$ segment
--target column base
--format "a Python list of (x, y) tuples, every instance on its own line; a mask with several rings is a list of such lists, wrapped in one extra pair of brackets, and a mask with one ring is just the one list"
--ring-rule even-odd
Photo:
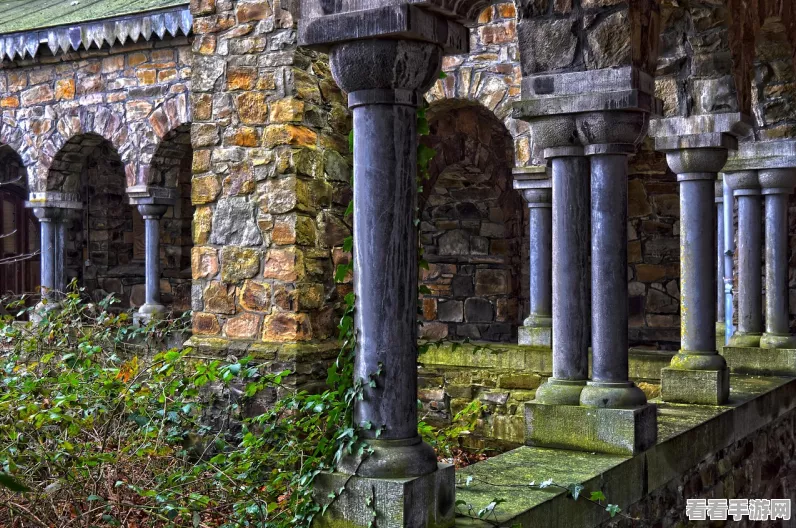
[(631, 456), (642, 452), (653, 446), (657, 440), (657, 409), (655, 405), (647, 404), (635, 408), (617, 409), (562, 405), (548, 405), (529, 401), (525, 406), (525, 417), (526, 429), (525, 444), (532, 446), (568, 449)]
[(589, 381), (580, 396), (580, 405), (586, 407), (600, 408), (627, 409), (639, 407), (647, 404), (646, 394), (632, 382), (616, 383), (595, 382)]
[(729, 340), (726, 346), (737, 347), (759, 347), (762, 335), (759, 333), (749, 333), (735, 332)]
[(796, 348), (767, 348), (735, 347), (727, 346), (721, 351), (731, 371), (735, 373), (769, 376), (773, 375), (796, 376)]
[(142, 324), (144, 325), (148, 323), (153, 319), (166, 312), (165, 306), (158, 304), (145, 304), (140, 307), (138, 311), (134, 313), (133, 318), (134, 324)]
[[(369, 478), (340, 473), (321, 473), (316, 478), (314, 488), (315, 501), (322, 506), (331, 503), (325, 513), (316, 517), (312, 524), (313, 528), (366, 528), (373, 525), (382, 528), (449, 528), (455, 525), (455, 474), (453, 465), (439, 464), (436, 470), (424, 476), (407, 478)], [(338, 494), (341, 489), (345, 490), (335, 499), (328, 498), (330, 493)]]
[(661, 369), (661, 399), (666, 402), (705, 405), (721, 405), (727, 402), (729, 395), (729, 369), (725, 367), (715, 370), (694, 370), (674, 368), (669, 367)]
[(721, 350), (726, 344), (725, 342), (726, 326), (725, 322), (716, 322), (716, 346), (717, 350)]
[(761, 338), (760, 343), (760, 347), (766, 349), (796, 349), (796, 336), (788, 334), (778, 334), (764, 333)]
[(533, 316), (526, 318), (522, 326), (518, 328), (518, 344), (528, 346), (552, 347), (552, 319)]
[(536, 390), (535, 399), (537, 403), (549, 405), (565, 405), (576, 406), (580, 404), (580, 399), (581, 393), (586, 385), (586, 380), (562, 380), (551, 377)]

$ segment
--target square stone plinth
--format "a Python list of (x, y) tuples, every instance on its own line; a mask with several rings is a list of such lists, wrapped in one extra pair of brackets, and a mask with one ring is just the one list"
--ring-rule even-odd
[(796, 349), (770, 349), (746, 347), (725, 347), (720, 351), (732, 373), (760, 375), (775, 375), (796, 376)]
[(656, 443), (657, 436), (656, 406), (650, 404), (632, 409), (609, 409), (562, 405), (548, 405), (529, 401), (525, 407), (526, 429), (526, 445), (542, 447), (570, 449), (631, 456), (644, 451)]
[(522, 345), (531, 346), (552, 347), (552, 327), (532, 326), (521, 326), (518, 330), (518, 344)]
[[(416, 527), (443, 528), (453, 527), (455, 523), (455, 483), (454, 466), (440, 463), (437, 471), (421, 477), (388, 479), (384, 478), (368, 478), (339, 473), (321, 473), (316, 478), (314, 490), (315, 500), (322, 505), (330, 504), (324, 514), (317, 516), (312, 524), (313, 528), (366, 528), (373, 525), (382, 528), (412, 528)], [(329, 498), (330, 493), (340, 494), (335, 500)]]
[(704, 405), (721, 405), (727, 402), (729, 395), (729, 369), (725, 368), (721, 370), (693, 370), (675, 369), (667, 367), (661, 370), (661, 398), (664, 402)]

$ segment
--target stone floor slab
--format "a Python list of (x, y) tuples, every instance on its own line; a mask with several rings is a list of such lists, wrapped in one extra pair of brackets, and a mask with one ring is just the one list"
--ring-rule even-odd
[(704, 405), (720, 405), (726, 402), (729, 394), (729, 369), (725, 368), (721, 370), (693, 370), (666, 368), (661, 370), (661, 397), (665, 402)]

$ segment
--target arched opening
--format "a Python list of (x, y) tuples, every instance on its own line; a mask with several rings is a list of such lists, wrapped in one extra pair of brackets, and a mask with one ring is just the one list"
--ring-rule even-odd
[(79, 194), (84, 206), (78, 217), (69, 224), (65, 245), (66, 281), (76, 279), (92, 300), (98, 301), (112, 293), (120, 302), (116, 306), (120, 308), (134, 307), (137, 291), (143, 300), (144, 268), (143, 259), (136, 258), (134, 251), (133, 217), (125, 193), (126, 180), (122, 161), (114, 147), (104, 137), (91, 133), (77, 135), (70, 139), (56, 155), (50, 168), (47, 187), (51, 190)]
[(509, 342), (516, 342), (518, 325), (527, 303), (528, 261), (521, 256), (528, 252), (526, 232), (527, 218), (520, 195), (512, 189), (513, 146), (511, 136), (500, 121), (489, 111), (479, 106), (450, 106), (430, 112), (430, 133), (422, 142), (438, 152), (429, 167), (430, 179), (424, 183), (420, 199), (421, 222), (420, 229), (421, 247), (430, 269), (421, 271), (420, 281), (430, 292), (421, 297), (424, 324), (419, 334), (426, 339), (464, 339)]
[(31, 210), (25, 207), (26, 195), (26, 172), (20, 157), (10, 146), (4, 145), (0, 147), (0, 296), (16, 296), (27, 293), (36, 293), (40, 282), (40, 273), (39, 236), (38, 223)]
[(753, 94), (753, 108), (757, 129), (757, 136), (760, 140), (790, 138), (796, 137), (796, 72), (794, 68), (794, 48), (782, 20), (777, 17), (771, 17), (766, 19), (758, 31), (755, 42), (754, 79), (752, 88)]
[[(193, 153), (190, 141), (190, 124), (184, 124), (169, 132), (158, 146), (152, 161), (152, 176), (151, 185), (176, 189), (177, 195), (175, 204), (168, 209), (160, 223), (160, 237), (161, 303), (175, 311), (188, 311), (191, 306), (191, 260), (193, 207), (191, 201), (191, 168)], [(139, 212), (134, 212), (137, 221), (136, 238), (136, 249), (143, 254), (143, 245), (144, 239), (143, 224)]]

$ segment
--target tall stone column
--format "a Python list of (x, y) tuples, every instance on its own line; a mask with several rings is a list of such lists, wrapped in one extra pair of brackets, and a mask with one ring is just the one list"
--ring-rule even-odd
[[(669, 167), (677, 176), (680, 188), (680, 288), (681, 348), (672, 360), (669, 367), (662, 369), (662, 398), (668, 402), (718, 405), (726, 402), (729, 395), (729, 373), (724, 358), (718, 354), (716, 344), (717, 284), (716, 254), (717, 250), (716, 227), (715, 187), (718, 174), (727, 160), (728, 150), (738, 148), (735, 137), (726, 133), (683, 134), (679, 136), (665, 135), (656, 138), (656, 149), (665, 152)], [(676, 129), (683, 127), (683, 132), (690, 130), (680, 121), (670, 122)], [(665, 128), (665, 122), (658, 129)]]
[[(534, 141), (552, 168), (553, 204), (553, 376), (537, 392), (535, 401), (526, 404), (526, 444), (624, 454), (639, 453), (654, 444), (657, 437), (656, 409), (647, 404), (645, 394), (628, 379), (627, 213), (627, 156), (635, 151), (635, 146), (643, 137), (649, 113), (658, 111), (651, 77), (633, 67), (535, 76), (523, 78), (523, 100), (515, 104), (514, 116), (529, 121)], [(593, 380), (588, 382), (587, 350), (590, 340), (593, 348)], [(617, 108), (606, 113), (605, 108)]]
[(140, 317), (146, 319), (165, 311), (165, 307), (160, 303), (160, 246), (159, 242), (160, 226), (160, 220), (168, 209), (168, 205), (137, 205), (145, 224), (145, 303), (139, 308), (138, 313)]
[(61, 215), (60, 209), (49, 207), (35, 207), (33, 211), (40, 224), (40, 268), (41, 306), (49, 310), (54, 306), (56, 286), (56, 244), (58, 219)]
[(144, 221), (145, 233), (145, 302), (139, 309), (135, 315), (135, 321), (145, 323), (165, 311), (165, 307), (161, 304), (160, 293), (160, 221), (170, 206), (176, 203), (177, 193), (175, 189), (155, 186), (140, 185), (128, 187), (126, 190), (130, 203), (137, 208)]
[(42, 301), (40, 305), (48, 309), (54, 308), (62, 293), (66, 290), (66, 232), (70, 221), (74, 219), (83, 205), (76, 194), (51, 191), (30, 193), (29, 199), (26, 203), (26, 207), (33, 208), (34, 214), (40, 221), (40, 250), (41, 254), (40, 267), (40, 281), (42, 292)]
[[(320, 475), (316, 488), (320, 502), (328, 502), (328, 492), (345, 487), (347, 491), (333, 501), (319, 525), (363, 527), (373, 524), (388, 527), (445, 527), (454, 525), (454, 475), (452, 465), (438, 465), (434, 451), (417, 433), (417, 248), (414, 218), (417, 200), (417, 108), (425, 91), (437, 80), (444, 54), (467, 52), (468, 30), (452, 19), (472, 20), (478, 13), (466, 2), (432, 12), (408, 4), (334, 4), (303, 0), (300, 7), (299, 44), (329, 51), (331, 72), (336, 82), (346, 92), (353, 115), (354, 195), (354, 285), (356, 296), (355, 327), (357, 334), (354, 376), (363, 383), (363, 397), (355, 402), (354, 414), (359, 436), (371, 447), (368, 453), (344, 458), (337, 466), (338, 473)], [(367, 502), (374, 505), (374, 512), (361, 506)]]
[(553, 375), (537, 391), (535, 401), (546, 404), (578, 405), (581, 392), (588, 377), (588, 350), (590, 341), (588, 321), (590, 312), (589, 291), (589, 215), (589, 167), (581, 146), (563, 146), (544, 148), (544, 155), (551, 165), (553, 202), (552, 221), (552, 267)]
[(759, 170), (759, 180), (765, 202), (765, 289), (766, 293), (765, 312), (765, 332), (760, 341), (761, 348), (774, 349), (796, 349), (796, 338), (790, 334), (788, 280), (789, 252), (789, 233), (788, 210), (789, 197), (796, 185), (796, 168), (780, 168)]
[[(635, 153), (636, 144), (642, 139), (646, 130), (647, 116), (644, 112), (595, 112), (578, 116), (578, 130), (586, 145), (585, 151), (591, 162), (591, 240), (592, 368), (592, 379), (581, 394), (580, 402), (583, 406), (613, 409), (645, 408), (647, 402), (645, 394), (629, 380), (627, 242), (628, 156)], [(655, 427), (655, 409), (650, 407), (638, 422), (643, 427)]]
[(725, 295), (723, 278), (724, 276), (724, 270), (725, 246), (724, 241), (725, 237), (724, 220), (724, 200), (722, 175), (718, 174), (720, 179), (715, 182), (714, 191), (714, 199), (716, 206), (716, 224), (717, 228), (716, 233), (717, 240), (716, 267), (717, 276), (716, 283), (716, 306), (717, 310), (716, 325), (716, 341), (717, 349), (721, 350), (725, 343)]
[(738, 327), (727, 345), (735, 347), (758, 347), (763, 331), (762, 298), (762, 208), (761, 191), (757, 171), (725, 172), (728, 183), (733, 190), (738, 212), (737, 274), (738, 280)]
[(522, 345), (552, 347), (552, 242), (553, 238), (552, 215), (552, 184), (544, 167), (515, 168), (513, 186), (521, 193), (529, 208), (529, 314), (518, 332), (518, 343)]

